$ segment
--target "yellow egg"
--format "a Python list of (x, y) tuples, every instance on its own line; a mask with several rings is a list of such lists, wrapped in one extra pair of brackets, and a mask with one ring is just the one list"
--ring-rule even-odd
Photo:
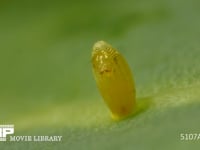
[(92, 57), (93, 70), (96, 82), (100, 92), (105, 102), (109, 108), (111, 112), (112, 116), (113, 119), (118, 120), (126, 117), (130, 115), (134, 112), (136, 104), (136, 95), (134, 83), (132, 76), (131, 71), (127, 63), (121, 54), (114, 48), (109, 44), (103, 41), (99, 41), (94, 44), (93, 48)]

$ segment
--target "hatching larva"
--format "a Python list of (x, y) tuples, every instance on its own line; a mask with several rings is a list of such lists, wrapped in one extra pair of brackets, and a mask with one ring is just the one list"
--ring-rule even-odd
[(98, 41), (98, 42), (94, 44), (93, 48), (92, 57), (93, 70), (96, 82), (101, 94), (104, 99), (105, 102), (108, 106), (111, 111), (112, 114), (112, 118), (116, 120), (121, 119), (128, 116), (132, 114), (135, 109), (136, 101), (136, 95), (134, 83), (131, 73), (131, 71), (128, 65), (122, 55), (115, 49), (110, 45), (107, 43), (103, 41)]

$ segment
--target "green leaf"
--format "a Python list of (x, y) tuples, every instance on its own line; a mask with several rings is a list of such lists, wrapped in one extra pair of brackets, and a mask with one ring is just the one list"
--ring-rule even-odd
[[(49, 149), (98, 150), (107, 149), (111, 150), (154, 149), (175, 149), (179, 150), (200, 148), (199, 140), (186, 139), (189, 134), (200, 134), (199, 118), (200, 108), (200, 55), (199, 28), (200, 2), (196, 0), (175, 1), (171, 0), (149, 0), (138, 1), (134, 0), (116, 1), (94, 0), (65, 2), (61, 1), (34, 1), (4, 1), (0, 7), (0, 69), (0, 124), (15, 124), (15, 136), (26, 135), (63, 135), (62, 142), (0, 142), (1, 149)], [(136, 84), (137, 96), (137, 112), (132, 116), (124, 120), (117, 122), (111, 120), (109, 111), (99, 93), (92, 75), (91, 54), (93, 43), (99, 40), (104, 40), (110, 43), (122, 53), (127, 60), (132, 70)], [(185, 135), (185, 140), (181, 140), (181, 135)]]

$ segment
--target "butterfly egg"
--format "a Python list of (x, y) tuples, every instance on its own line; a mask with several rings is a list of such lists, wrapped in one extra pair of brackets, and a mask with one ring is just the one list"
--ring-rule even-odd
[(111, 111), (112, 117), (114, 120), (118, 120), (126, 117), (130, 115), (134, 112), (136, 105), (136, 95), (134, 83), (132, 76), (131, 71), (127, 63), (121, 54), (114, 48), (109, 44), (103, 41), (99, 41), (94, 44), (92, 54), (92, 59), (93, 71), (97, 86), (105, 102)]

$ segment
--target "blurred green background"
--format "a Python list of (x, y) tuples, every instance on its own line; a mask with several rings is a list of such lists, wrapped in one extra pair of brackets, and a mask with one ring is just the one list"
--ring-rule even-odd
[[(20, 0), (16, 1), (12, 0), (8, 1), (2, 0), (0, 6), (0, 123), (15, 124), (15, 135), (63, 135), (63, 141), (57, 143), (43, 142), (39, 143), (27, 142), (0, 143), (1, 149), (51, 149), (104, 150), (161, 149), (198, 149), (200, 145), (200, 140), (194, 141), (180, 141), (180, 133), (200, 133), (200, 122), (199, 118), (200, 112), (200, 41), (200, 1), (196, 0), (135, 0), (113, 1), (100, 0), (48, 1), (30, 0), (26, 1)], [(98, 91), (91, 70), (91, 54), (93, 43), (99, 40), (104, 40), (110, 43), (122, 53), (127, 60), (132, 70), (136, 84), (137, 96), (140, 112), (128, 119), (118, 122), (114, 122), (110, 119), (109, 112)]]

